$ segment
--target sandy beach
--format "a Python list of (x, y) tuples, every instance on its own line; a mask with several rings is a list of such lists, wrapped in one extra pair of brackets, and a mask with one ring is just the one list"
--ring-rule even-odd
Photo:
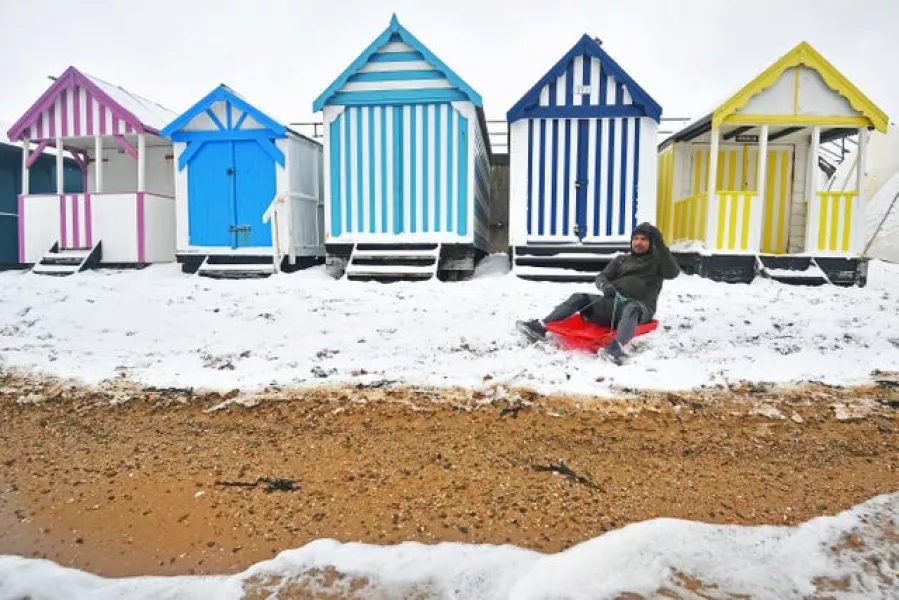
[(787, 389), (752, 385), (687, 394), (651, 393), (613, 400), (545, 396), (512, 390), (505, 399), (493, 400), (467, 391), (393, 387), (355, 387), (298, 391), (273, 389), (252, 398), (142, 387), (124, 382), (99, 389), (6, 373), (0, 380), (0, 439), (3, 447), (0, 479), (0, 553), (44, 558), (106, 576), (234, 573), (285, 550), (322, 537), (390, 545), (404, 540), (509, 544), (552, 553), (633, 522), (662, 517), (740, 524), (796, 524), (818, 515), (832, 515), (876, 495), (899, 489), (899, 390), (889, 381), (859, 389), (810, 384)]

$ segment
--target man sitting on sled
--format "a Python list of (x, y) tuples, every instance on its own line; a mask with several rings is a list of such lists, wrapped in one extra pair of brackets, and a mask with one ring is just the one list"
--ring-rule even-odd
[(631, 340), (639, 324), (650, 322), (655, 314), (657, 301), (664, 279), (674, 279), (681, 271), (663, 240), (661, 232), (650, 223), (642, 223), (634, 229), (631, 239), (631, 252), (614, 258), (596, 278), (595, 283), (603, 295), (580, 293), (573, 294), (541, 321), (536, 319), (516, 322), (517, 328), (532, 341), (544, 340), (546, 336), (546, 324), (566, 319), (579, 312), (586, 321), (617, 329), (616, 339), (604, 349), (607, 356), (620, 365), (622, 358), (622, 346)]

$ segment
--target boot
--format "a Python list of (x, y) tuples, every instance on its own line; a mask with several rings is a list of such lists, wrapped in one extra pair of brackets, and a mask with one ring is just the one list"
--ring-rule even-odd
[(538, 319), (534, 319), (526, 321), (516, 321), (516, 328), (532, 342), (545, 341), (547, 332), (545, 327)]
[(599, 351), (600, 357), (610, 361), (620, 366), (623, 362), (623, 353), (621, 344), (616, 339), (607, 346)]

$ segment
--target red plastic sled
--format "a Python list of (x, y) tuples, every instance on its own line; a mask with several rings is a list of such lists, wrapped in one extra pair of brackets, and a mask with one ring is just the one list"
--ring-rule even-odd
[[(555, 335), (558, 342), (561, 347), (568, 350), (580, 350), (593, 353), (606, 346), (615, 339), (616, 331), (604, 326), (584, 320), (580, 312), (564, 320), (546, 324), (546, 329)], [(635, 337), (651, 332), (658, 327), (658, 320), (653, 320), (648, 323), (639, 325), (636, 330)]]

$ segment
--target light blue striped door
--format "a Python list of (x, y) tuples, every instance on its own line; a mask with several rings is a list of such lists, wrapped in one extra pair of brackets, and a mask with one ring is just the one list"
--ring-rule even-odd
[(426, 103), (422, 104), (348, 107), (329, 125), (329, 158), (330, 208), (329, 237), (351, 236), (355, 238), (416, 235), (453, 232), (463, 237), (470, 231), (468, 120), (448, 103)]

